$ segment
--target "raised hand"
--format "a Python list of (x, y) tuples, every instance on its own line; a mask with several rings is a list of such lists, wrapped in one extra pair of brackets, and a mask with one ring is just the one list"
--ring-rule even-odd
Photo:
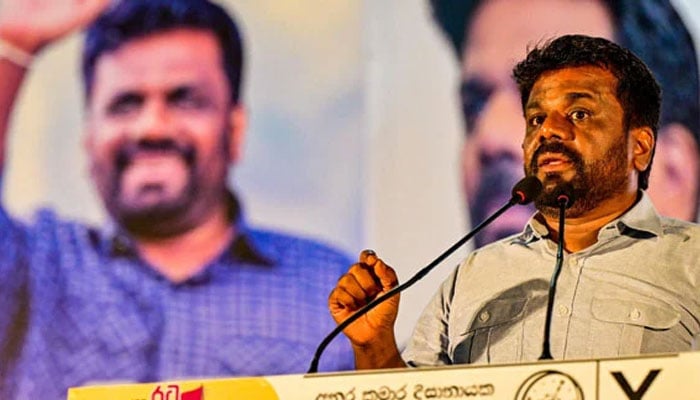
[(0, 38), (30, 54), (34, 54), (47, 45), (70, 33), (78, 30), (86, 26), (96, 18), (109, 4), (111, 0), (0, 0)]
[[(340, 323), (360, 308), (377, 297), (385, 293), (397, 285), (397, 277), (395, 271), (376, 256), (372, 250), (365, 250), (360, 254), (359, 262), (351, 266), (347, 274), (343, 275), (329, 297), (329, 307), (332, 315), (336, 322)], [(380, 342), (389, 338), (393, 341), (393, 331), (399, 304), (399, 295), (395, 295), (369, 312), (346, 328), (344, 332), (355, 346), (364, 346)]]

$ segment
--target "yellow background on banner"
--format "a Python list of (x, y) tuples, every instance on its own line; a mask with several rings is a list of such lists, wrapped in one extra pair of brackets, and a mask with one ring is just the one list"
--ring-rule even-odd
[[(202, 399), (211, 400), (279, 400), (278, 394), (266, 378), (237, 378), (229, 379), (172, 382), (126, 385), (74, 388), (69, 390), (68, 400), (181, 400), (182, 393), (193, 391), (201, 387), (205, 388)], [(175, 392), (180, 394), (176, 397)]]

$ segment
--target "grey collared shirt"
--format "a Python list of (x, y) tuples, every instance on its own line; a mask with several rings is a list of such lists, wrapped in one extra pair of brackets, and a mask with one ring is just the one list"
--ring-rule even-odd
[[(700, 226), (659, 216), (645, 193), (632, 209), (600, 230), (597, 243), (584, 250), (566, 255), (558, 281), (551, 328), (551, 353), (555, 359), (571, 359), (609, 357), (646, 353), (689, 351), (694, 336), (700, 333)], [(556, 244), (549, 239), (546, 227), (533, 217), (522, 233), (499, 241), (472, 252), (442, 285), (420, 318), (403, 357), (409, 365), (436, 365), (470, 363), (524, 362), (537, 360), (541, 353), (548, 288), (556, 258)]]

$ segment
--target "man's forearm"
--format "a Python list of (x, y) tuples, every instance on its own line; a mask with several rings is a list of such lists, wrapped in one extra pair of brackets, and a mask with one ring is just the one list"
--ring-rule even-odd
[(396, 368), (403, 368), (407, 366), (401, 357), (397, 346), (394, 337), (390, 336), (376, 341), (371, 344), (360, 346), (353, 346), (355, 358), (355, 366), (357, 370)]

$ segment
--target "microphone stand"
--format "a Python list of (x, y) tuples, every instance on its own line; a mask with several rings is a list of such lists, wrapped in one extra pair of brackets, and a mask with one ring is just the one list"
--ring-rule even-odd
[(320, 357), (325, 349), (336, 336), (352, 323), (389, 298), (408, 288), (424, 277), (435, 267), (485, 227), (514, 205), (519, 204), (518, 199), (513, 198), (462, 238), (441, 254), (429, 264), (420, 270), (406, 282), (393, 288), (384, 294), (376, 298), (358, 310), (336, 326), (322, 341), (317, 348), (307, 373), (317, 373)]
[(559, 238), (558, 242), (555, 267), (549, 284), (548, 299), (545, 324), (542, 353), (538, 360), (553, 360), (550, 348), (550, 338), (551, 324), (554, 302), (556, 291), (556, 283), (562, 268), (563, 260), (565, 216), (565, 212), (569, 202), (569, 197), (565, 195), (561, 195), (557, 198), (559, 205)]

